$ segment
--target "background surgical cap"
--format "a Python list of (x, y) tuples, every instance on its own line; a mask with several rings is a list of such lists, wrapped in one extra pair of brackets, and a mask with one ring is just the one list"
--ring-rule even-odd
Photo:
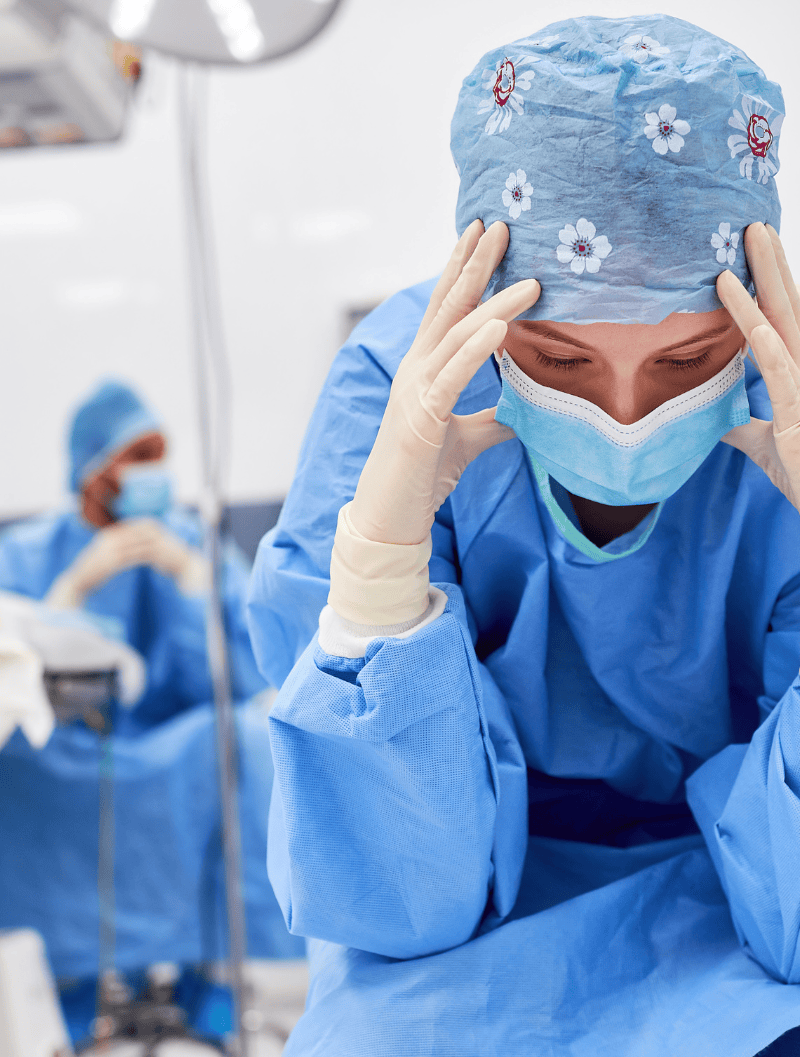
[(104, 463), (115, 452), (123, 448), (142, 435), (162, 429), (161, 423), (131, 387), (118, 380), (103, 381), (77, 411), (72, 422), (69, 439), (70, 469), (70, 485), (73, 491), (79, 491), (85, 478)]
[(759, 220), (779, 227), (780, 207), (774, 176), (778, 169), (778, 143), (784, 110), (781, 90), (741, 50), (688, 22), (662, 14), (621, 19), (586, 17), (556, 22), (534, 35), (488, 53), (464, 81), (452, 124), (451, 148), (461, 179), (456, 215), (459, 234), (477, 217), (487, 226), (500, 219), (510, 227), (510, 245), (487, 290), (487, 296), (522, 279), (536, 277), (542, 285), (541, 298), (522, 318), (572, 322), (656, 323), (676, 311), (709, 312), (721, 307), (713, 284), (725, 267), (750, 285), (742, 238), (746, 225)]

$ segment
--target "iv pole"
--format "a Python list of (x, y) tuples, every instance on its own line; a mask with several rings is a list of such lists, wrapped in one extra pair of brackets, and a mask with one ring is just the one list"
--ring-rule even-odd
[(235, 1057), (249, 1057), (248, 1033), (244, 1024), (244, 987), (242, 967), (246, 952), (245, 914), (241, 886), (241, 843), (238, 806), (238, 749), (233, 708), (222, 594), (221, 532), (230, 443), (230, 377), (225, 352), (218, 279), (208, 203), (205, 145), (207, 106), (207, 83), (205, 71), (196, 63), (179, 63), (179, 109), (181, 165), (185, 203), (194, 352), (203, 472), (203, 512), (205, 525), (205, 550), (212, 572), (207, 608), (207, 652), (213, 687), (217, 735), (216, 740), (225, 876), (230, 982), (233, 998), (233, 1031), (228, 1050)]

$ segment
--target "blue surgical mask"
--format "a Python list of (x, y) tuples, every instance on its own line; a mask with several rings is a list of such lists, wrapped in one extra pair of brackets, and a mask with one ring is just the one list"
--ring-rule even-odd
[(163, 464), (154, 462), (127, 465), (121, 473), (120, 484), (120, 492), (111, 503), (111, 511), (117, 518), (152, 517), (162, 517), (172, 505), (172, 491), (170, 478), (162, 468)]
[(744, 362), (741, 353), (709, 381), (662, 404), (636, 423), (622, 425), (590, 401), (538, 384), (522, 372), (505, 351), (499, 361), (503, 388), (495, 419), (512, 428), (526, 448), (531, 458), (571, 493), (606, 505), (619, 506), (659, 503), (677, 491), (685, 483), (729, 430), (751, 419), (745, 385)]

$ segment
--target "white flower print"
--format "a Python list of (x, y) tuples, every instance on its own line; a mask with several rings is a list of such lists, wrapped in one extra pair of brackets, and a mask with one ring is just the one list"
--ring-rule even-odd
[(711, 246), (716, 249), (716, 258), (718, 263), (732, 265), (735, 261), (739, 238), (739, 232), (731, 232), (729, 222), (719, 223), (718, 231), (711, 234)]
[(523, 68), (540, 60), (538, 56), (525, 57), (515, 61), (506, 56), (493, 67), (485, 70), (483, 76), (483, 87), (489, 94), (489, 98), (481, 101), (477, 111), (479, 115), (489, 114), (484, 131), (489, 135), (505, 131), (509, 126), (514, 112), (522, 115), (525, 103), (519, 96), (519, 92), (530, 90), (531, 80), (535, 75), (534, 71)]
[(777, 166), (770, 155), (775, 140), (780, 132), (784, 116), (762, 101), (749, 96), (742, 95), (742, 110), (735, 109), (728, 122), (733, 127), (739, 130), (739, 134), (732, 135), (727, 139), (732, 159), (741, 152), (745, 152), (740, 161), (740, 174), (752, 181), (754, 164), (757, 160), (757, 182), (765, 184), (777, 171)]
[(622, 52), (640, 64), (645, 63), (652, 56), (660, 57), (670, 52), (669, 47), (660, 45), (658, 41), (646, 35), (635, 34), (626, 38), (621, 48)]
[(684, 145), (684, 138), (691, 130), (690, 124), (684, 120), (676, 119), (676, 108), (664, 102), (657, 112), (649, 112), (644, 115), (647, 122), (644, 131), (646, 136), (651, 140), (654, 151), (661, 156), (666, 155), (668, 150), (675, 153), (679, 152)]
[(597, 236), (595, 226), (585, 218), (580, 218), (575, 226), (568, 224), (559, 232), (560, 243), (556, 251), (559, 262), (563, 264), (569, 263), (572, 271), (577, 275), (581, 275), (585, 270), (590, 273), (598, 272), (602, 260), (608, 256), (612, 249), (606, 235)]
[(531, 196), (533, 189), (531, 183), (527, 181), (525, 170), (519, 169), (514, 173), (509, 173), (502, 196), (503, 205), (508, 208), (510, 218), (514, 220), (518, 219), (522, 211), (528, 211), (531, 207)]

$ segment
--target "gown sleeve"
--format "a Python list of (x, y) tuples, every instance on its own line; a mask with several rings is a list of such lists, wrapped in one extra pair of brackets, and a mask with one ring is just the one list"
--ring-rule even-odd
[(748, 744), (731, 744), (700, 767), (687, 783), (688, 800), (704, 836), (724, 888), (741, 945), (773, 977), (785, 983), (800, 983), (800, 679), (796, 677), (800, 658), (800, 578), (793, 579), (782, 592), (772, 614), (765, 645), (763, 693), (758, 702), (763, 720)]
[(269, 875), (290, 931), (395, 958), (417, 957), (459, 945), (474, 934), (488, 909), (502, 917), (511, 910), (518, 890), (527, 837), (526, 767), (508, 708), (487, 670), (477, 661), (461, 590), (449, 504), (445, 502), (434, 525), (430, 580), (449, 596), (443, 615), (406, 639), (375, 638), (362, 658), (348, 659), (327, 654), (319, 645), (316, 628), (327, 597), (330, 557), (338, 509), (353, 497), (359, 474), (377, 434), (396, 364), (412, 339), (425, 305), (400, 294), (369, 320), (337, 357), (313, 415), (300, 457), (297, 474), (276, 528), (262, 541), (253, 575), (249, 611), (251, 635), (263, 675), (283, 685), (269, 719), (275, 778), (269, 814)]
[(47, 517), (31, 519), (0, 531), (0, 590), (9, 591), (38, 600), (43, 598), (55, 577), (61, 570), (58, 560), (59, 520)]

